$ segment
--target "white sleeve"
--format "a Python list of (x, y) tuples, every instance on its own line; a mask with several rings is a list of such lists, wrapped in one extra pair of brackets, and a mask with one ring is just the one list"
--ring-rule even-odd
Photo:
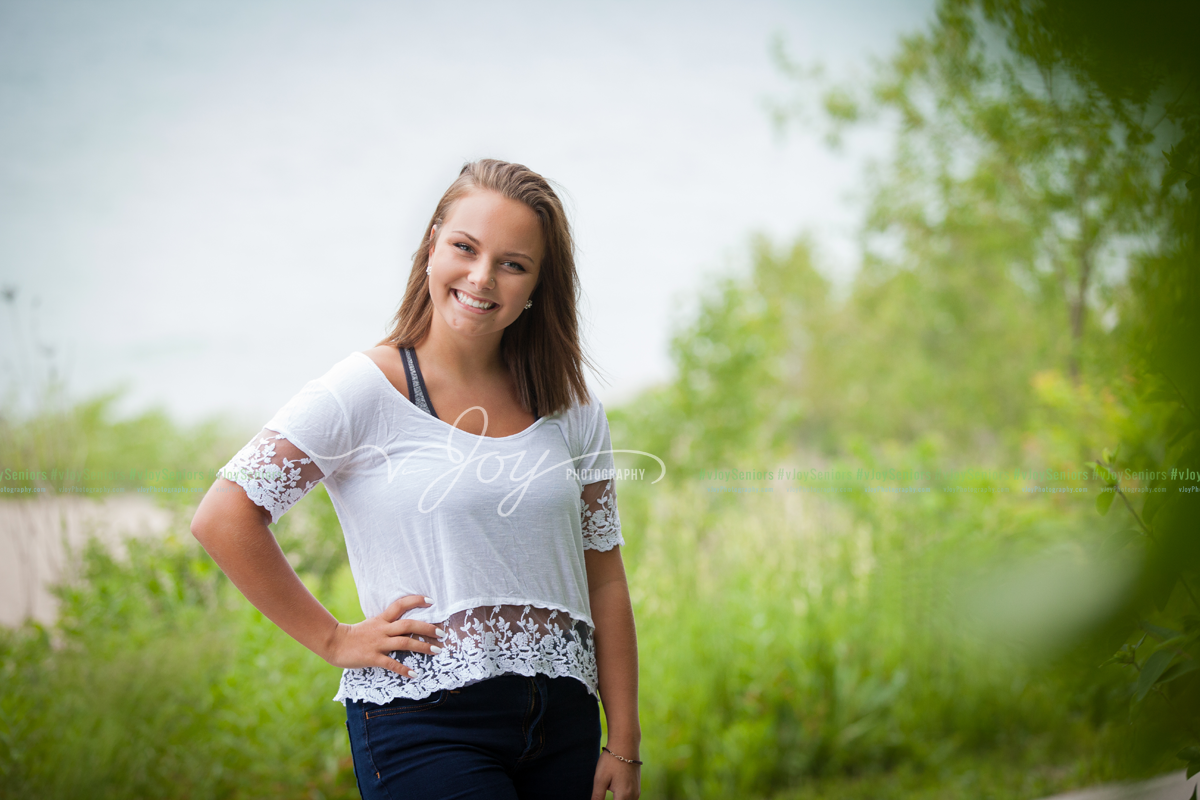
[(622, 536), (615, 491), (614, 463), (609, 427), (602, 403), (592, 394), (590, 404), (579, 409), (581, 451), (576, 463), (583, 479), (581, 526), (585, 549), (607, 551), (616, 546), (625, 544)]
[(265, 427), (281, 434), (312, 460), (325, 476), (332, 475), (348, 461), (353, 454), (355, 443), (348, 413), (343, 404), (338, 392), (333, 391), (328, 375), (308, 383), (267, 421)]
[(284, 513), (319, 482), (324, 479), (324, 475), (308, 456), (277, 431), (265, 428), (248, 443), (217, 473), (217, 477), (232, 481), (242, 487), (253, 502), (270, 512), (272, 524), (276, 523)]
[(241, 485), (251, 500), (269, 511), (272, 524), (318, 483), (333, 474), (346, 463), (354, 452), (354, 437), (348, 413), (330, 384), (337, 385), (338, 366), (322, 377), (309, 382), (270, 418), (262, 430), (248, 443), (218, 472), (218, 476)]
[(600, 551), (609, 551), (615, 546), (626, 544), (622, 536), (615, 492), (615, 479), (610, 479), (583, 485), (581, 524), (584, 548)]
[(575, 437), (579, 450), (572, 455), (577, 456), (576, 466), (584, 477), (584, 484), (593, 479), (586, 476), (610, 476), (614, 467), (614, 461), (607, 418), (602, 403), (595, 395), (591, 393), (589, 404), (575, 408), (578, 431)]

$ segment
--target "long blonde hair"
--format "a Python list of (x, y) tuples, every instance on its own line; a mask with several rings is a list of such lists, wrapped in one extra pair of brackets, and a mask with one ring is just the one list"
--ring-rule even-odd
[(580, 347), (577, 313), (580, 286), (574, 259), (574, 245), (568, 221), (561, 202), (547, 180), (523, 165), (485, 158), (465, 164), (436, 207), (414, 258), (406, 290), (387, 337), (377, 344), (403, 348), (416, 346), (429, 334), (433, 311), (426, 272), (434, 226), (442, 224), (457, 201), (474, 189), (490, 190), (522, 203), (535, 212), (541, 224), (545, 247), (536, 287), (531, 296), (534, 305), (521, 313), (502, 333), (501, 356), (514, 377), (522, 404), (533, 414), (552, 415), (577, 402), (586, 402), (588, 394), (582, 365), (594, 366)]

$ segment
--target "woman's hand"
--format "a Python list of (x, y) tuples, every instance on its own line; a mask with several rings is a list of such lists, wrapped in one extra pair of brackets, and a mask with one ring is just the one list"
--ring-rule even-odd
[[(637, 800), (640, 795), (640, 766), (620, 761), (608, 752), (602, 752), (598, 761), (595, 775), (591, 800), (605, 800), (606, 792), (612, 792), (614, 800)], [(626, 757), (636, 759), (636, 755)]]
[(331, 639), (325, 658), (332, 665), (344, 668), (382, 667), (405, 677), (414, 678), (417, 673), (390, 656), (390, 652), (404, 650), (434, 654), (441, 652), (441, 647), (411, 637), (415, 635), (441, 640), (446, 633), (432, 624), (409, 619), (401, 619), (402, 615), (413, 609), (432, 605), (431, 599), (418, 595), (409, 595), (397, 599), (380, 614), (356, 624), (339, 623)]

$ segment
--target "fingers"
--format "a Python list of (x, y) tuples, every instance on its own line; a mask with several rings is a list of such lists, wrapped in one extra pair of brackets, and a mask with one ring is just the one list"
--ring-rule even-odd
[[(394, 601), (380, 615), (380, 619), (384, 621), (382, 632), (387, 638), (385, 646), (389, 651), (404, 650), (435, 655), (441, 651), (441, 641), (445, 636), (445, 632), (436, 625), (411, 619), (405, 619), (401, 616), (414, 608), (430, 607), (433, 603), (432, 599), (421, 595), (407, 595)], [(431, 641), (423, 641), (415, 636), (419, 636)]]
[(440, 653), (443, 649), (441, 645), (430, 642), (423, 641), (407, 636), (395, 636), (389, 638), (386, 646), (390, 651), (405, 650), (433, 655)]
[(388, 655), (380, 655), (375, 664), (375, 666), (391, 671), (403, 677), (410, 678), (414, 678), (418, 677), (418, 673), (411, 668), (405, 665)]
[(611, 778), (602, 762), (598, 762), (598, 767), (594, 779), (591, 800), (605, 800), (608, 788), (611, 782)]
[(433, 640), (440, 640), (445, 638), (445, 631), (435, 624), (408, 619), (401, 619), (388, 624), (383, 630), (390, 636), (421, 636)]
[(433, 599), (420, 595), (406, 595), (394, 601), (390, 604), (380, 616), (389, 622), (393, 622), (412, 609), (422, 607), (428, 607), (433, 605)]
[(384, 668), (408, 679), (417, 679), (420, 675), (420, 670), (407, 666), (395, 658), (389, 655), (384, 655), (376, 665)]

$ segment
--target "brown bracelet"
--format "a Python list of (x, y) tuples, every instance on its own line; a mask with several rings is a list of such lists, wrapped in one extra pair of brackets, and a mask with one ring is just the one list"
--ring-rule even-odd
[(602, 750), (620, 761), (631, 764), (640, 766), (644, 763), (639, 760), (628, 759), (614, 753), (605, 746), (603, 746)]

